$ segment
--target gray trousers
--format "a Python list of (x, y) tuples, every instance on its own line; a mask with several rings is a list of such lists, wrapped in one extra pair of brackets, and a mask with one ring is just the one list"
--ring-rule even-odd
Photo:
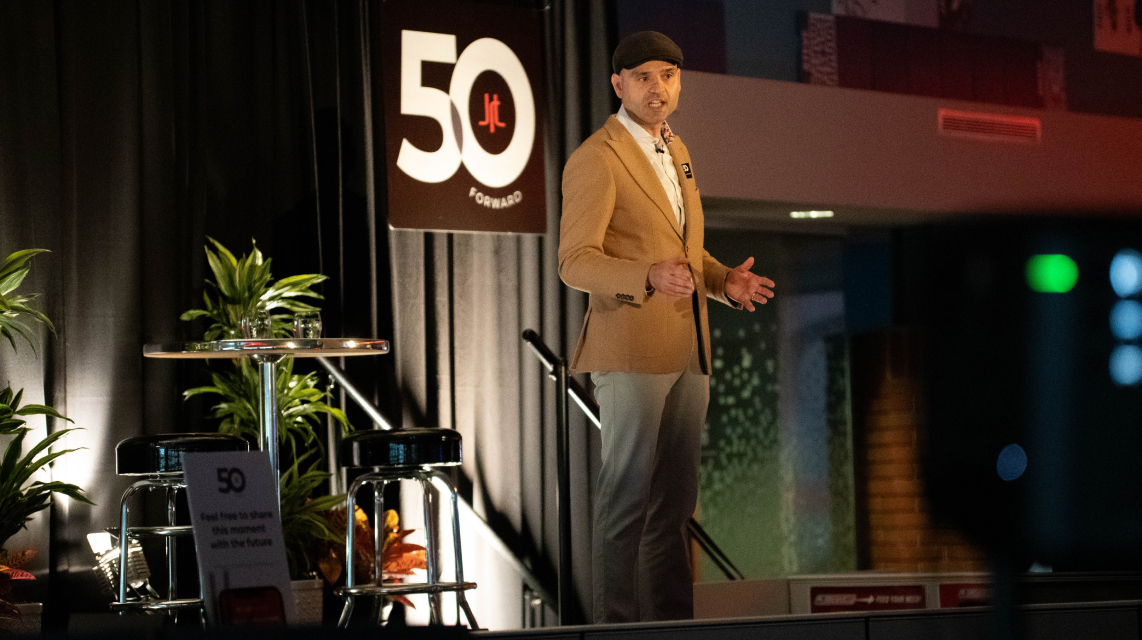
[(594, 619), (595, 623), (679, 619), (693, 618), (693, 584), (687, 523), (696, 508), (701, 439), (709, 398), (709, 377), (699, 372), (696, 355), (687, 371), (670, 374), (646, 374), (611, 372), (592, 373), (601, 414), (602, 465), (596, 487), (593, 567)]

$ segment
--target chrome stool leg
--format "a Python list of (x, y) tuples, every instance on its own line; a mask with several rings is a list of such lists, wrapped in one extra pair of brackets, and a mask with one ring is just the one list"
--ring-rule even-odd
[[(382, 551), (388, 534), (386, 512), (384, 506), (384, 491), (389, 481), (383, 478), (378, 478), (370, 481), (374, 494), (374, 584), (379, 585), (383, 584), (383, 558)], [(383, 622), (384, 602), (384, 597), (374, 598), (374, 622), (379, 625)]]
[[(452, 531), (455, 562), (456, 583), (464, 583), (463, 567), (458, 504), (458, 493), (454, 484), (448, 476), (438, 470), (434, 470), (431, 476), (442, 481), (448, 488), (451, 504)], [(478, 624), (467, 600), (464, 590), (460, 590), (455, 593), (458, 603), (468, 621), (471, 630), (480, 630)]]
[(128, 499), (138, 490), (139, 484), (135, 483), (124, 492), (121, 499), (119, 539), (119, 570), (118, 603), (123, 604), (127, 602), (127, 576), (129, 564), (129, 535), (128, 530), (129, 508)]
[[(168, 570), (168, 600), (177, 600), (177, 560), (176, 555), (177, 549), (175, 536), (166, 537), (166, 550)], [(173, 527), (177, 525), (176, 518), (177, 488), (168, 486), (166, 490), (167, 506), (167, 518), (168, 526)]]
[[(181, 478), (161, 478), (153, 477), (137, 481), (124, 492), (121, 503), (118, 533), (119, 539), (119, 570), (118, 597), (111, 605), (111, 610), (121, 613), (134, 610), (164, 611), (174, 616), (180, 608), (201, 608), (201, 598), (182, 600), (177, 598), (176, 536), (192, 534), (190, 526), (179, 527), (175, 523), (173, 509), (178, 490), (185, 486)], [(143, 526), (130, 527), (130, 500), (142, 490), (163, 489), (167, 504), (168, 514), (166, 526), (153, 527)], [(162, 536), (165, 540), (167, 565), (171, 575), (168, 585), (169, 591), (166, 597), (161, 596), (149, 583), (149, 574), (140, 544), (132, 545), (133, 539)], [(133, 597), (128, 597), (129, 590), (134, 593)]]
[[(440, 582), (440, 569), (439, 565), (437, 520), (433, 497), (434, 488), (427, 474), (418, 474), (418, 479), (421, 485), (423, 498), (423, 515), (425, 527), (426, 543), (426, 562), (427, 584), (430, 588)], [(442, 601), (440, 593), (430, 591), (428, 595), (429, 604), (430, 624), (442, 624)]]
[[(351, 485), (346, 495), (346, 549), (345, 556), (346, 588), (351, 589), (355, 587), (353, 562), (354, 556), (355, 520), (355, 498), (356, 494), (369, 477), (369, 473), (355, 479)], [(353, 612), (355, 596), (350, 593), (345, 595), (345, 604), (340, 618), (337, 624), (337, 628), (346, 628)]]

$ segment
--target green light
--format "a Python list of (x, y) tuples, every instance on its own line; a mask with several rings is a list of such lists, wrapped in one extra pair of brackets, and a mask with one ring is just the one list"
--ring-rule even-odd
[(1031, 256), (1026, 265), (1026, 279), (1029, 287), (1035, 291), (1043, 293), (1065, 293), (1070, 291), (1078, 281), (1078, 268), (1075, 262), (1068, 256), (1061, 254), (1042, 254)]

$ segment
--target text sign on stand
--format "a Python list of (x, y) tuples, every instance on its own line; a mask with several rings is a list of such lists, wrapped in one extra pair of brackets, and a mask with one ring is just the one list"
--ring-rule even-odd
[(185, 476), (207, 621), (212, 625), (273, 625), (291, 622), (295, 615), (274, 479), (268, 456), (263, 452), (219, 452), (215, 453), (187, 453), (185, 459)]

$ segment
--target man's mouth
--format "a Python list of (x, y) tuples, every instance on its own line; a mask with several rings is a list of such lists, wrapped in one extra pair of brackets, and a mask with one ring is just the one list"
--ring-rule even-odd
[(659, 100), (653, 100), (648, 103), (649, 108), (660, 108), (664, 106), (664, 102)]

